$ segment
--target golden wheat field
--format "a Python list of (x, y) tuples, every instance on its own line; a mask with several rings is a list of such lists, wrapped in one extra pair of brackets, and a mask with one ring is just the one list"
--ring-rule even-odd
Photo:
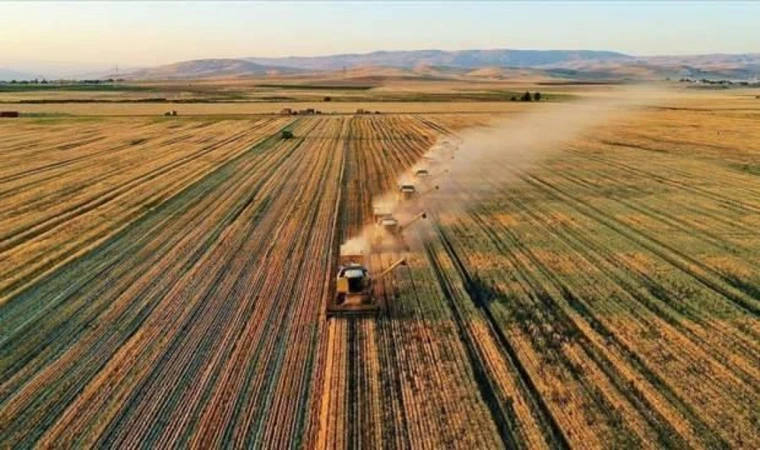
[[(377, 317), (325, 317), (325, 306), (333, 294), (339, 245), (372, 224), (373, 198), (396, 191), (403, 173), (424, 163), (423, 156), (442, 142), (464, 139), (469, 130), (515, 121), (529, 112), (555, 106), (507, 103), (385, 103), (370, 107), (388, 114), (349, 114), (359, 105), (348, 102), (337, 107), (344, 115), (266, 116), (284, 105), (182, 105), (179, 117), (159, 117), (165, 104), (25, 104), (28, 113), (62, 112), (76, 115), (0, 120), (0, 447), (7, 448), (484, 448), (760, 448), (760, 101), (746, 94), (688, 94), (671, 105), (641, 108), (618, 121), (590, 127), (528, 165), (504, 165), (480, 173), (477, 193), (459, 178), (449, 181), (450, 190), (419, 198), (414, 207), (428, 212), (424, 227), (409, 229), (410, 248), (371, 255), (371, 268), (380, 270), (402, 255), (409, 261), (380, 282), (385, 312)], [(454, 169), (468, 159), (466, 145), (447, 165)]]

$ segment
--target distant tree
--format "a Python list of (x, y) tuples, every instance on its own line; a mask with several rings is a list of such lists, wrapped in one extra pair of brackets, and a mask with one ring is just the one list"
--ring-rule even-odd
[(325, 102), (330, 102), (332, 100), (330, 96), (325, 96), (323, 100)]
[(510, 99), (510, 101), (517, 101), (517, 97), (516, 96), (512, 96)]
[(542, 97), (540, 93), (541, 92), (535, 92), (533, 95), (533, 100), (536, 101), (540, 101)]
[(527, 91), (522, 95), (521, 100), (521, 101), (528, 102), (530, 102), (532, 99), (530, 92)]
[(17, 80), (13, 79), (12, 81), (11, 79), (11, 84), (17, 84)]

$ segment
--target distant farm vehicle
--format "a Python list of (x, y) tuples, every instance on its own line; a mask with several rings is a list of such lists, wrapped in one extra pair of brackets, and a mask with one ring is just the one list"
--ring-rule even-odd
[(20, 115), (18, 111), (0, 111), (0, 117), (5, 118), (18, 118)]
[(283, 130), (281, 133), (281, 138), (284, 139), (292, 139), (294, 136), (291, 130)]
[(170, 116), (172, 117), (177, 116), (177, 111), (175, 110), (169, 110), (164, 113), (164, 116)]

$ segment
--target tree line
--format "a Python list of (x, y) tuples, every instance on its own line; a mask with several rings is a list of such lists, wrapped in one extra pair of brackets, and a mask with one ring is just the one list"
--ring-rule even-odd
[(535, 101), (539, 101), (543, 98), (541, 93), (540, 92), (536, 92), (532, 94), (530, 92), (526, 91), (523, 95), (518, 98), (517, 96), (513, 96), (509, 99), (512, 101), (521, 101), (526, 102)]

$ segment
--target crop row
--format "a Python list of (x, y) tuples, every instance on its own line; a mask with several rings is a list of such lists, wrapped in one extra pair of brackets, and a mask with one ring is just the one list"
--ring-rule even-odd
[[(756, 184), (740, 181), (743, 175), (704, 163), (678, 164), (684, 158), (588, 149), (589, 142), (543, 167), (513, 174), (519, 183), (505, 188), (503, 168), (482, 173), (492, 195), (485, 203), (467, 195), (467, 185), (459, 188), (461, 198), (448, 201), (468, 203), (467, 214), (451, 215), (442, 207), (438, 218), (439, 236), (451, 261), (464, 261), (458, 270), (460, 282), (493, 328), (503, 354), (513, 358), (535, 384), (534, 396), (544, 399), (570, 445), (603, 445), (601, 439), (624, 446), (699, 447), (753, 446), (756, 438), (752, 405), (758, 403), (757, 296), (756, 236), (743, 232), (756, 217)], [(732, 223), (708, 212), (721, 208), (741, 217)], [(711, 173), (710, 180), (691, 181), (701, 173)], [(433, 201), (427, 207), (436, 208), (445, 202)], [(484, 338), (482, 348), (494, 345)]]
[[(99, 133), (99, 140), (61, 149), (61, 144), (71, 136), (53, 134), (41, 142), (37, 136), (18, 143), (8, 151), (9, 163), (0, 175), (0, 197), (4, 206), (0, 215), (0, 304), (64, 263), (86, 253), (169, 198), (206, 176), (221, 164), (238, 156), (285, 124), (280, 118), (252, 122), (191, 123), (170, 130), (166, 124), (136, 125), (133, 130), (128, 122), (115, 129), (105, 128)], [(72, 126), (70, 132), (77, 133), (77, 126)]]
[[(11, 201), (2, 203), (3, 256), (0, 352), (0, 439), (15, 446), (89, 446), (186, 445), (200, 447), (305, 445), (320, 436), (322, 399), (328, 397), (325, 368), (341, 362), (340, 345), (330, 337), (343, 332), (326, 327), (323, 314), (334, 271), (334, 253), (347, 214), (340, 200), (346, 198), (350, 160), (363, 169), (386, 175), (374, 178), (366, 197), (391, 185), (396, 173), (411, 164), (432, 143), (436, 132), (412, 117), (385, 116), (371, 119), (334, 117), (221, 121), (117, 121), (25, 124), (0, 145), (11, 164), (0, 171), (0, 195)], [(355, 328), (351, 348), (374, 354), (373, 325)], [(378, 390), (388, 388), (377, 375), (372, 382), (375, 405), (385, 403)], [(365, 149), (398, 149), (391, 159), (377, 159)], [(288, 126), (296, 137), (282, 140), (278, 131)], [(364, 422), (377, 423), (382, 416), (377, 409)], [(376, 427), (373, 436), (390, 437), (389, 431)], [(380, 361), (365, 371), (381, 374)]]
[[(380, 441), (392, 448), (465, 446), (525, 448), (572, 447), (720, 448), (758, 446), (755, 407), (760, 401), (757, 340), (758, 272), (758, 186), (754, 179), (721, 160), (710, 160), (714, 147), (701, 141), (665, 141), (644, 145), (637, 127), (625, 127), (611, 139), (606, 132), (574, 143), (559, 156), (529, 169), (485, 166), (478, 181), (489, 195), (471, 195), (471, 180), (452, 180), (445, 197), (431, 197), (419, 206), (429, 212), (429, 226), (418, 231), (408, 267), (399, 269), (381, 284), (388, 315), (379, 319), (332, 319), (330, 345), (342, 359), (333, 361), (325, 388), (333, 393), (324, 409), (318, 448), (369, 447)], [(349, 236), (368, 222), (367, 200), (395, 183), (386, 161), (400, 159), (407, 149), (381, 147), (352, 164), (361, 183), (342, 206), (353, 209)], [(418, 118), (439, 135), (451, 135), (455, 126), (439, 118)], [(398, 254), (386, 254), (373, 260), (376, 270), (388, 265)], [(477, 417), (479, 427), (464, 417)]]

